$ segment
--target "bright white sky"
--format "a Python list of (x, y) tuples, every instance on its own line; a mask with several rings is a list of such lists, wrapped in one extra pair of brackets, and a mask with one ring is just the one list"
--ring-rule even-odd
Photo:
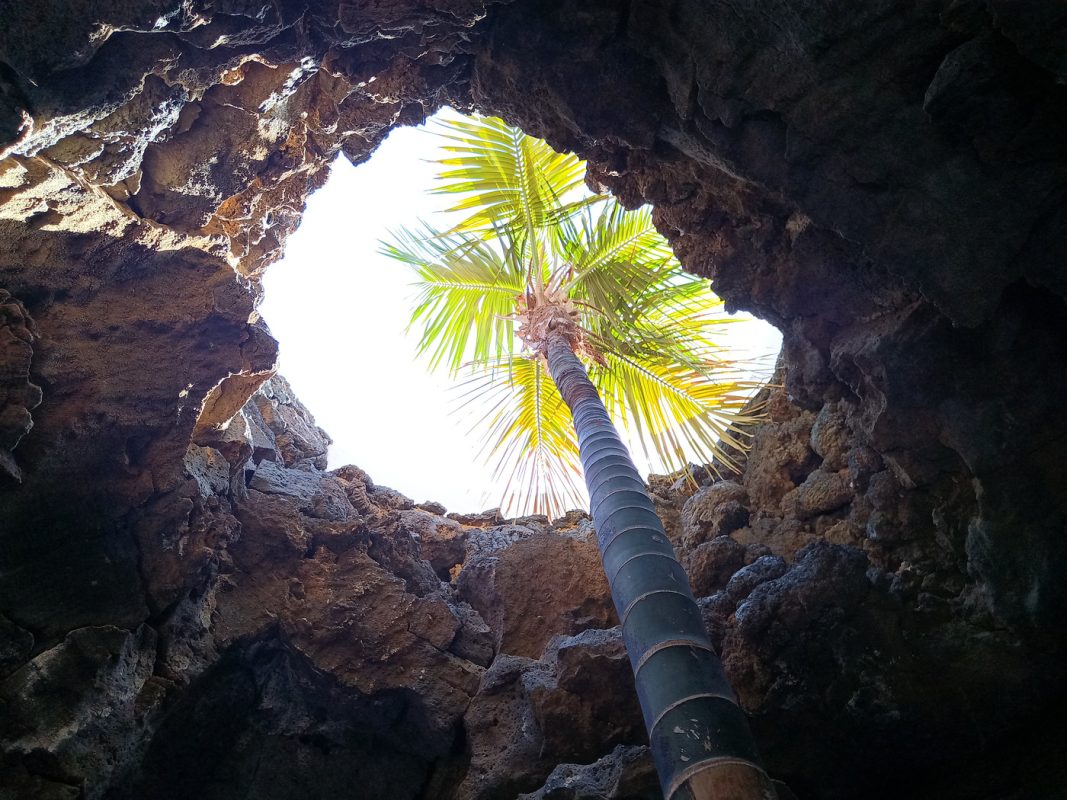
[[(393, 131), (368, 162), (356, 167), (339, 157), (325, 186), (309, 198), (301, 227), (288, 239), (285, 258), (266, 272), (264, 301), (260, 310), (281, 345), (280, 371), (334, 442), (329, 455), (330, 468), (354, 463), (368, 472), (376, 483), (394, 488), (418, 502), (436, 500), (452, 510), (469, 512), (500, 505), (500, 487), (493, 488), (490, 468), (477, 459), (478, 439), (467, 434), (473, 421), (448, 414), (453, 402), (447, 375), (429, 375), (425, 363), (414, 361), (418, 333), (405, 334), (414, 295), (408, 268), (376, 252), (389, 231), (425, 218), (444, 228), (436, 215), (450, 199), (426, 194), (434, 182), (437, 141), (423, 128), (404, 128)], [(770, 326), (755, 320), (731, 327), (730, 335), (746, 355), (778, 352), (781, 336)], [(638, 457), (638, 469), (650, 471)]]

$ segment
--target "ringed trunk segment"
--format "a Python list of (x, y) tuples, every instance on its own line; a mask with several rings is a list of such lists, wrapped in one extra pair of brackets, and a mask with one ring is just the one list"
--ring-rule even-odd
[(663, 793), (667, 800), (775, 800), (777, 793), (760, 764), (748, 723), (709, 640), (688, 581), (634, 465), (585, 370), (563, 333), (553, 330), (546, 347), (550, 373), (573, 416), (601, 556), (635, 676), (636, 687)]

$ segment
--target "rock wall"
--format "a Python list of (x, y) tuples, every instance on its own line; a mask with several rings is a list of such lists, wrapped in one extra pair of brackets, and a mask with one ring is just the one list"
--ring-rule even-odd
[(277, 346), (255, 312), (260, 280), (337, 154), (363, 161), (393, 126), (416, 123), (444, 102), (495, 113), (590, 159), (590, 180), (632, 203), (653, 202), (656, 220), (690, 270), (709, 277), (731, 306), (755, 311), (784, 330), (780, 380), (743, 472), (694, 488), (662, 478), (651, 484), (772, 770), (802, 797), (1053, 798), (1061, 791), (1066, 485), (1063, 459), (1067, 306), (1062, 254), (1067, 226), (1067, 14), (1033, 0), (961, 0), (912, 4), (591, 2), (441, 0), (103, 3), (4, 3), (0, 51), (0, 793), (0, 798), (339, 797), (482, 798), (648, 798), (656, 795), (625, 659), (585, 518), (505, 520), (416, 505), (353, 467), (324, 473), (327, 440), (274, 371)]

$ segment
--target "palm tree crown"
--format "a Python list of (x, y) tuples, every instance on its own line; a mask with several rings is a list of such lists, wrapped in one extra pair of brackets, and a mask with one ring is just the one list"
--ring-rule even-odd
[(435, 192), (460, 197), (449, 211), (466, 212), (463, 221), (444, 232), (426, 226), (400, 229), (382, 251), (414, 268), (419, 293), (411, 324), (422, 329), (419, 351), (435, 369), (446, 369), (459, 380), (465, 407), (477, 411), (482, 456), (494, 463), (494, 477), (505, 484), (505, 511), (555, 514), (582, 504), (580, 454), (566, 407), (541, 358), (524, 350), (520, 323), (531, 308), (548, 303), (565, 307), (580, 332), (579, 352), (613, 420), (636, 435), (645, 452), (667, 470), (682, 469), (689, 461), (731, 463), (723, 444), (742, 447), (740, 428), (754, 419), (743, 412), (750, 386), (735, 365), (723, 358), (715, 336), (730, 320), (704, 280), (683, 272), (646, 209), (624, 210), (613, 198), (584, 191), (584, 163), (491, 117), (442, 122), (445, 152)]

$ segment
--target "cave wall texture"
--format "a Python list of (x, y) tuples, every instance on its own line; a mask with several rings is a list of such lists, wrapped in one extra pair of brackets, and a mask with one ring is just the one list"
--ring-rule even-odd
[(504, 520), (416, 504), (354, 467), (325, 472), (326, 437), (275, 371), (276, 344), (256, 314), (262, 271), (276, 258), (337, 153), (362, 162), (393, 127), (417, 123), (443, 104), (492, 112), (590, 160), (589, 180), (633, 204), (647, 202), (688, 270), (709, 277), (730, 306), (755, 312), (784, 331), (780, 378), (743, 473), (694, 488), (654, 478), (653, 489), (772, 772), (802, 798), (1051, 798), (1065, 796), (1064, 665), (1067, 558), (1067, 268), (1067, 9), (1047, 0), (802, 1), (269, 0), (0, 0), (0, 734), (0, 799), (393, 798), (654, 798), (656, 791), (624, 653), (586, 518)]

